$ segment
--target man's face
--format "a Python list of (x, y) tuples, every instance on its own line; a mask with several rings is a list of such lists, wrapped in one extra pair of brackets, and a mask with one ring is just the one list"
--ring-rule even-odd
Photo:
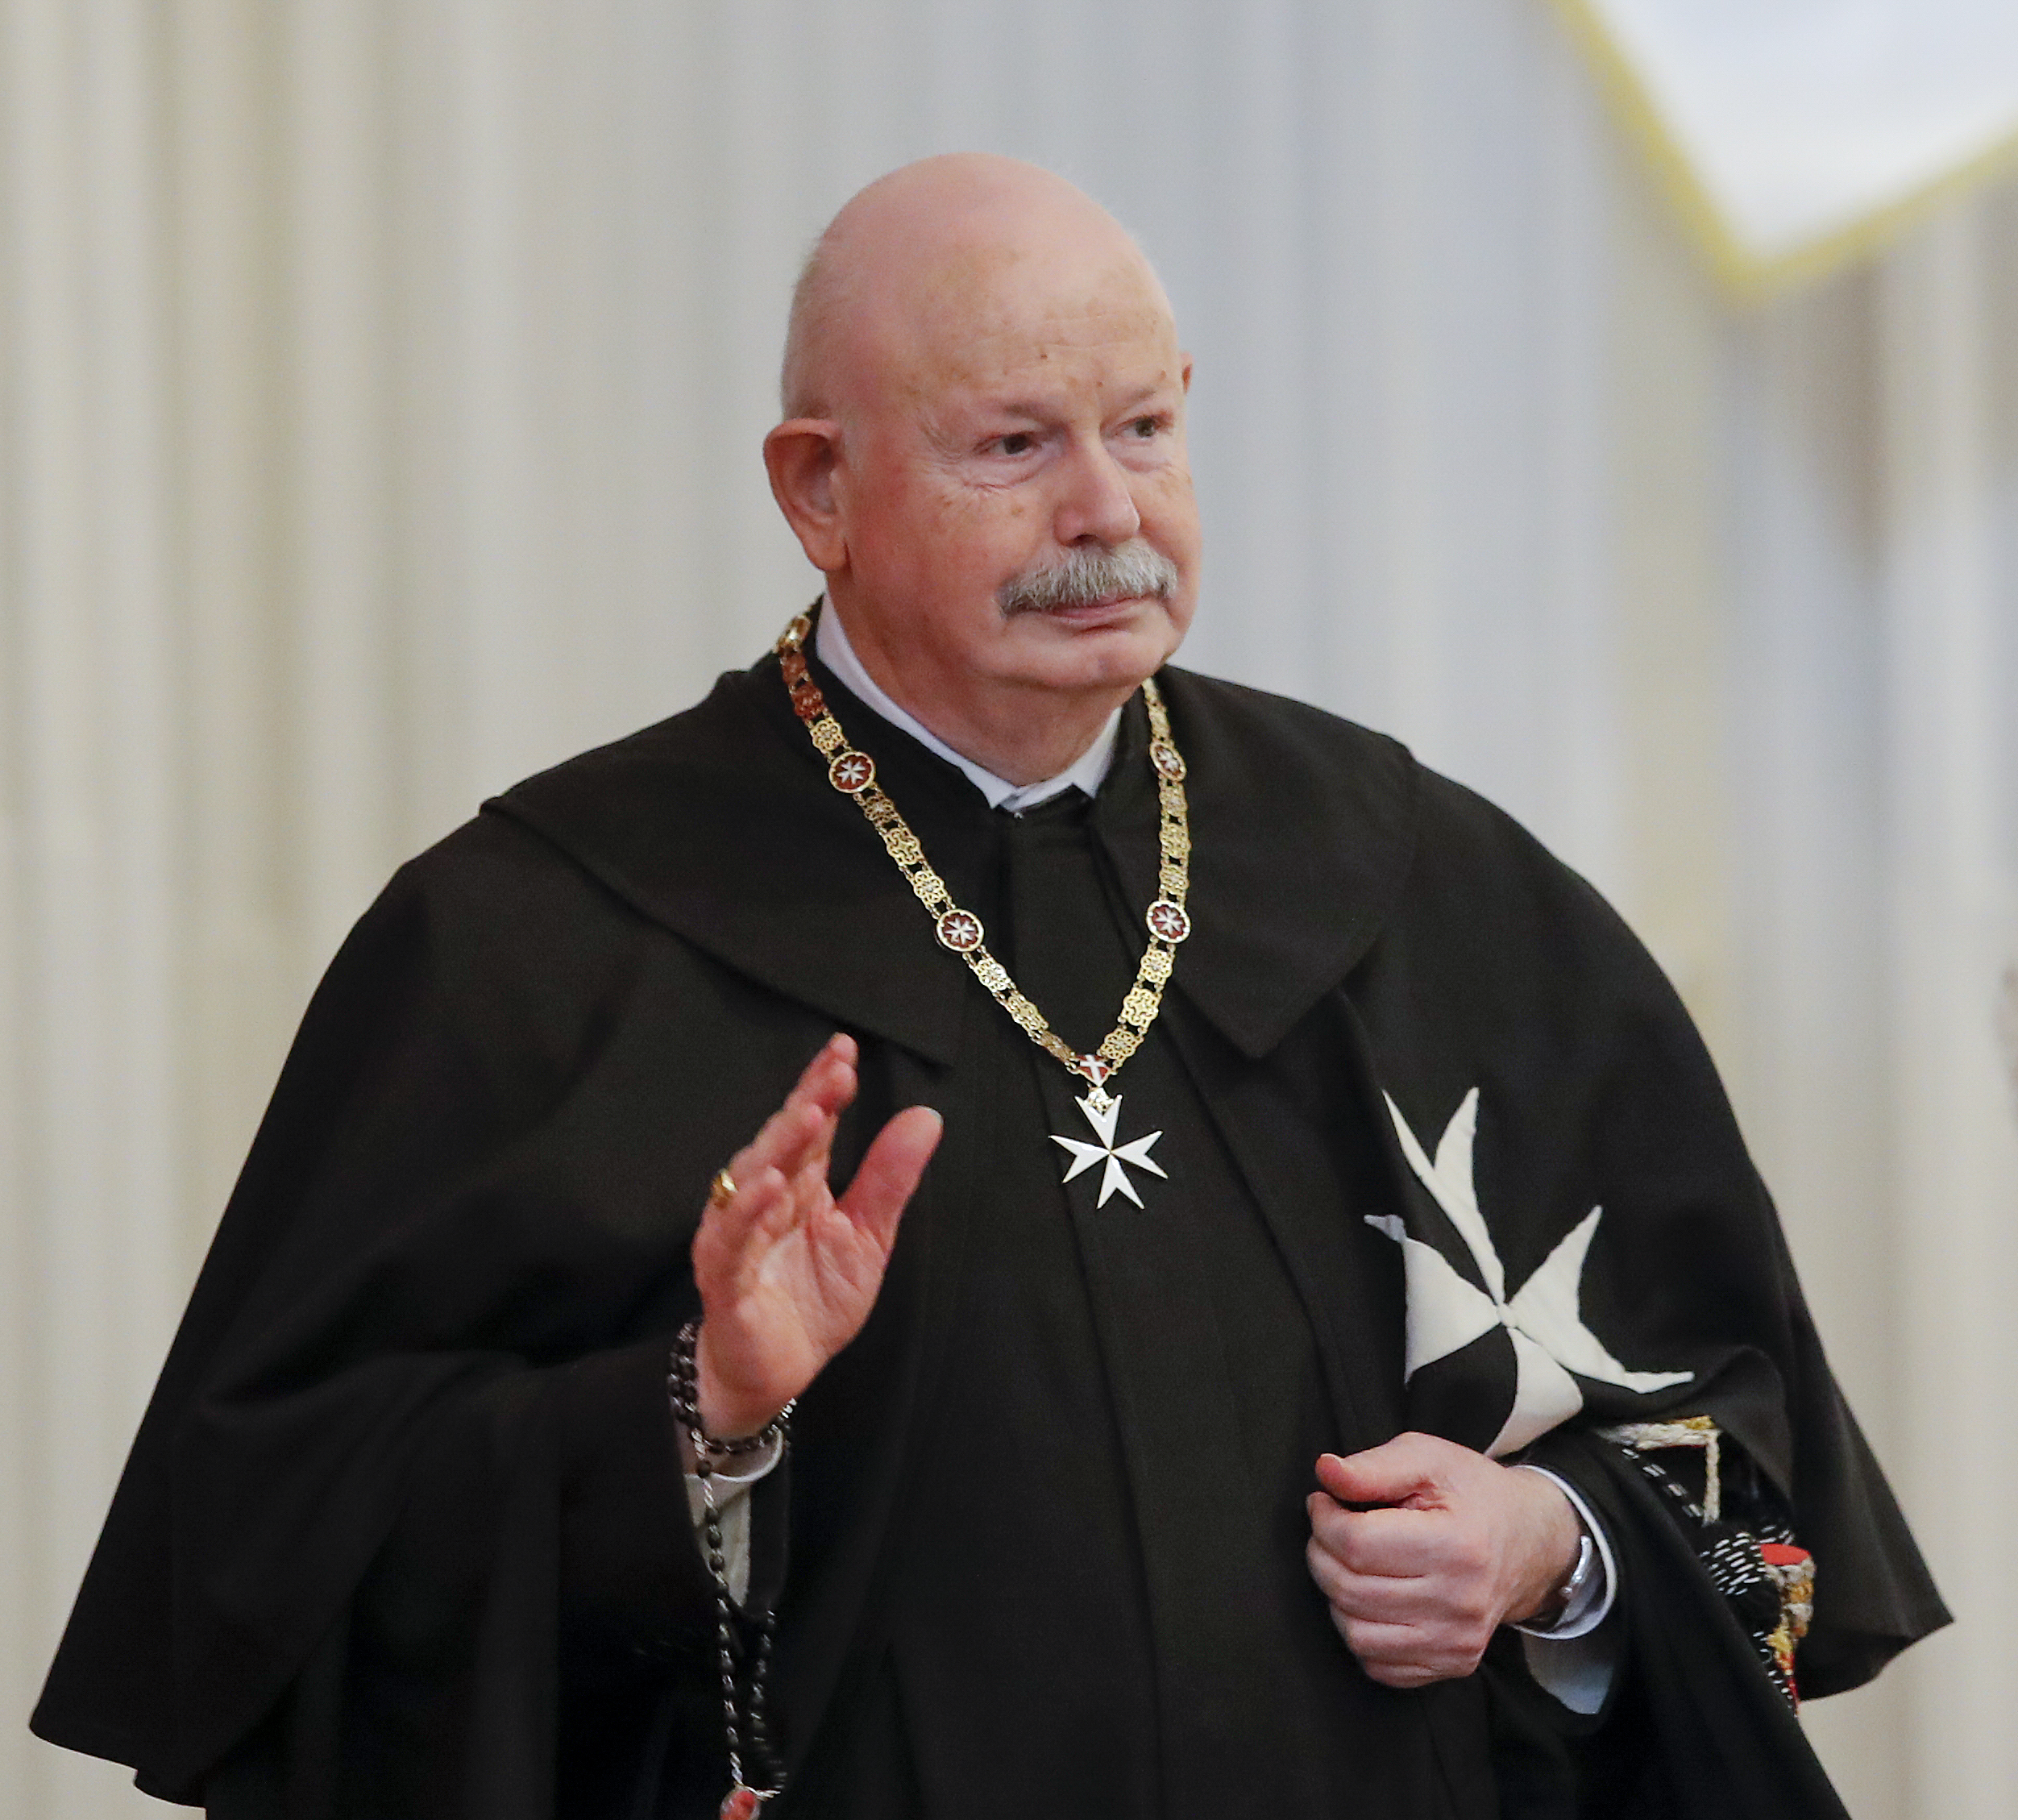
[[(1200, 541), (1183, 431), (1188, 369), (1161, 295), (1133, 252), (1092, 260), (980, 247), (947, 271), (927, 305), (871, 339), (849, 401), (833, 487), (846, 542), (847, 569), (829, 578), (852, 638), (902, 682), (900, 694), (920, 708), (1020, 689), (1099, 694), (1133, 687), (1175, 650), (1195, 609)], [(1074, 605), (1018, 605), (1017, 584), (1081, 556), (1116, 551), (1161, 558)]]

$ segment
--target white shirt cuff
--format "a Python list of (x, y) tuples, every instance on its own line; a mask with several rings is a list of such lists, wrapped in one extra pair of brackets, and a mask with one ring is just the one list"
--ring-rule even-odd
[(1539, 1685), (1572, 1711), (1588, 1716), (1601, 1710), (1617, 1670), (1620, 1644), (1617, 1627), (1601, 1627), (1614, 1609), (1619, 1572), (1606, 1531), (1577, 1490), (1561, 1476), (1541, 1466), (1523, 1465), (1522, 1469), (1539, 1473), (1563, 1490), (1596, 1546), (1597, 1569), (1553, 1623), (1546, 1626), (1518, 1624), (1528, 1670)]
[(1611, 1611), (1615, 1601), (1617, 1568), (1607, 1533), (1579, 1491), (1563, 1477), (1547, 1468), (1523, 1463), (1518, 1469), (1537, 1473), (1559, 1486), (1570, 1502), (1585, 1531), (1592, 1538), (1597, 1557), (1596, 1570), (1556, 1618), (1547, 1624), (1518, 1624), (1513, 1627), (1528, 1635), (1551, 1641), (1570, 1641), (1595, 1631)]

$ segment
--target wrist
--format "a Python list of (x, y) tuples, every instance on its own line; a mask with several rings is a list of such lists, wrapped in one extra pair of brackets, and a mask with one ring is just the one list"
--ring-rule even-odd
[(701, 1322), (691, 1341), (694, 1408), (704, 1439), (715, 1443), (730, 1444), (745, 1441), (773, 1427), (791, 1407), (790, 1401), (774, 1402), (760, 1392), (744, 1391), (725, 1377), (711, 1354), (708, 1325)]
[(1530, 1514), (1524, 1571), (1519, 1573), (1505, 1623), (1545, 1625), (1560, 1616), (1573, 1592), (1572, 1582), (1581, 1571), (1586, 1579), (1595, 1567), (1595, 1546), (1576, 1510), (1559, 1486), (1543, 1473), (1518, 1467), (1509, 1469), (1519, 1483)]

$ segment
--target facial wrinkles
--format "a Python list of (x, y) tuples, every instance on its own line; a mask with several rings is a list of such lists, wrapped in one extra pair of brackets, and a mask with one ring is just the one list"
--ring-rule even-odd
[[(1181, 374), (1148, 359), (1107, 364), (1056, 352), (1049, 359), (1020, 367), (1006, 367), (988, 382), (947, 392), (925, 405), (911, 421), (927, 463), (940, 474), (986, 492), (1019, 484), (1025, 476), (1021, 469), (994, 467), (982, 458), (997, 437), (1032, 435), (1041, 443), (1106, 441), (1113, 431), (1140, 414), (1181, 423), (1183, 397)], [(1169, 463), (1171, 444), (1156, 446)], [(1146, 472), (1138, 484), (1152, 481)]]
[(928, 276), (903, 345), (888, 350), (896, 356), (890, 396), (929, 420), (961, 410), (1032, 402), (1030, 392), (1051, 395), (1061, 405), (1095, 397), (1120, 382), (1176, 384), (1179, 357), (1167, 310), (1133, 253), (1086, 272), (1008, 248), (982, 247)]

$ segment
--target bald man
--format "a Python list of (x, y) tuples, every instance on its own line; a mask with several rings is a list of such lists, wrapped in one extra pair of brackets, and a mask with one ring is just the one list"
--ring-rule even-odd
[(313, 1002), (162, 1377), (35, 1722), (45, 1736), (137, 1765), (143, 1788), (227, 1815), (669, 1816), (772, 1810), (851, 1818), (1840, 1813), (1792, 1716), (1792, 1693), (1853, 1685), (1945, 1615), (1821, 1358), (1772, 1218), (1699, 1045), (1657, 970), (1588, 889), (1494, 812), (1372, 733), (1168, 665), (1198, 605), (1200, 539), (1184, 443), (1190, 366), (1154, 272), (1112, 218), (1061, 179), (1007, 160), (957, 156), (895, 172), (850, 202), (823, 237), (795, 297), (770, 480), (824, 588), (766, 656), (685, 715), (524, 783), (397, 877), (351, 937)]

